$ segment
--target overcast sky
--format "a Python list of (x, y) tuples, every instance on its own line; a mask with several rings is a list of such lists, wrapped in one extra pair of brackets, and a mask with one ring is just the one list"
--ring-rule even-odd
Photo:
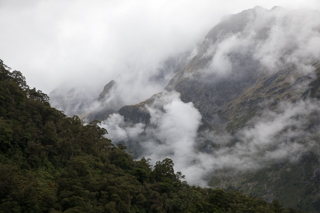
[(64, 84), (102, 89), (103, 85), (120, 76), (126, 76), (130, 79), (134, 76), (148, 76), (165, 58), (194, 48), (195, 44), (203, 39), (206, 33), (225, 15), (240, 12), (258, 5), (270, 10), (275, 5), (293, 9), (301, 8), (320, 9), (320, 0), (245, 0), (241, 1), (229, 0), (130, 0), (85, 0), (0, 0), (0, 58), (9, 66), (16, 70), (22, 71), (26, 77), (29, 85), (48, 93), (58, 86)]

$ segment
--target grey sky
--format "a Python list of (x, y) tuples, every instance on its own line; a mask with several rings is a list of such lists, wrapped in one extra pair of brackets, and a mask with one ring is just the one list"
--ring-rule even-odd
[[(238, 12), (259, 5), (267, 9), (277, 5), (292, 9), (302, 8), (319, 9), (320, 3), (316, 0), (277, 1), (273, 0), (266, 1), (256, 0), (233, 1), (229, 0), (160, 0), (138, 0), (134, 1), (124, 0), (111, 1), (94, 0), (90, 1), (78, 0), (33, 0), (29, 1), (19, 0), (0, 0), (0, 57), (6, 64), (14, 69), (22, 71), (26, 77), (29, 85), (48, 93), (57, 86), (64, 84), (94, 88), (99, 90), (112, 79), (123, 78), (131, 79), (139, 84), (148, 84), (143, 79), (155, 70), (159, 63), (167, 57), (194, 48), (195, 44), (201, 41), (206, 33), (225, 15)], [(160, 89), (156, 87), (145, 93), (142, 98), (146, 97)], [(143, 93), (137, 85), (133, 84), (131, 88), (136, 88), (137, 93)]]

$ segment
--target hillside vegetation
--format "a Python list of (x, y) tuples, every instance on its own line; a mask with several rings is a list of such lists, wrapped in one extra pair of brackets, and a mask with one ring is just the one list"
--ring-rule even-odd
[(189, 185), (183, 180), (184, 176), (179, 172), (175, 173), (172, 160), (167, 158), (162, 161), (158, 161), (154, 166), (150, 166), (150, 160), (143, 158), (139, 161), (134, 161), (132, 157), (125, 152), (126, 147), (120, 144), (116, 146), (103, 136), (108, 132), (99, 126), (97, 120), (85, 125), (77, 116), (70, 118), (50, 106), (47, 95), (38, 90), (29, 88), (22, 74), (18, 71), (12, 71), (0, 60), (0, 213), (15, 212), (87, 212), (111, 212), (253, 212), (269, 213), (292, 212), (299, 212), (292, 209), (286, 210), (275, 200), (271, 203), (233, 191), (228, 192), (218, 189), (202, 188)]

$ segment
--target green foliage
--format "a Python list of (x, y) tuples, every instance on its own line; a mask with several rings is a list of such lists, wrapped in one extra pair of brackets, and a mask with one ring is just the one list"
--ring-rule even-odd
[(220, 212), (278, 212), (283, 209), (280, 204), (275, 201), (271, 204), (252, 197), (248, 197), (236, 192), (229, 192), (189, 186), (186, 182), (180, 181), (185, 177), (179, 172), (175, 173), (173, 167), (173, 161), (167, 158), (156, 163), (152, 171), (149, 159), (143, 158), (139, 161), (134, 161), (132, 157), (125, 151), (126, 147), (120, 144), (114, 146), (111, 141), (103, 137), (108, 132), (104, 129), (99, 127), (99, 121), (94, 121), (86, 125), (76, 116), (69, 118), (59, 111), (50, 107), (48, 96), (35, 89), (29, 89), (22, 74), (17, 71), (10, 72), (6, 66), (0, 60), (0, 213), (15, 212), (64, 212), (68, 213), (75, 212), (97, 213), (108, 212)]
[(159, 161), (155, 163), (157, 164), (154, 166), (153, 174), (152, 172), (154, 178), (156, 182), (161, 182), (165, 180), (165, 179), (169, 179), (173, 181), (175, 180), (175, 176), (173, 167), (174, 165), (173, 161), (171, 159), (167, 158), (162, 161), (163, 162)]

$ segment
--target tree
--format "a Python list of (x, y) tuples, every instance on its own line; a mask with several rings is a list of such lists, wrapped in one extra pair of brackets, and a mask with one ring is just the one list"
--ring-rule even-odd
[(168, 158), (166, 158), (162, 161), (157, 161), (153, 171), (153, 176), (156, 182), (162, 182), (167, 178), (171, 179), (172, 181), (175, 180), (176, 177), (174, 173), (174, 169), (173, 168), (174, 164), (172, 160)]

